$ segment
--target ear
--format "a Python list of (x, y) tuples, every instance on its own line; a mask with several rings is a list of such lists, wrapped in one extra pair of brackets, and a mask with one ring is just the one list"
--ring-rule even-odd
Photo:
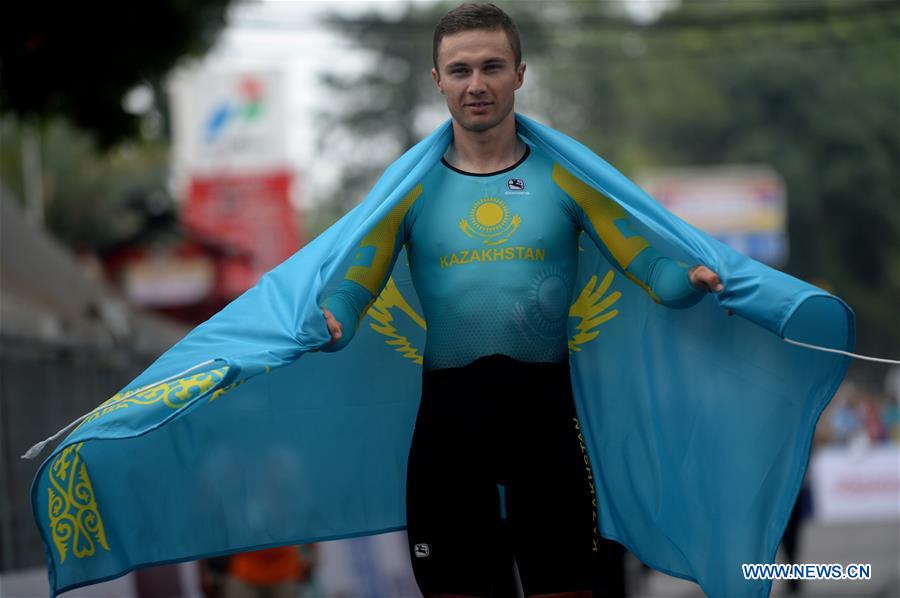
[(440, 75), (436, 69), (432, 67), (431, 74), (433, 79), (439, 92), (443, 94), (444, 92), (441, 85)]
[(526, 68), (526, 63), (522, 62), (517, 68), (516, 77), (516, 84), (515, 89), (517, 90), (523, 85), (524, 81), (524, 75)]

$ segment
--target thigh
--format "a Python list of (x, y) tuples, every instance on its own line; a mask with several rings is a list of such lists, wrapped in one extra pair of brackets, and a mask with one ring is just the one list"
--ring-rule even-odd
[(517, 432), (514, 443), (516, 452), (511, 458), (507, 500), (508, 514), (512, 528), (516, 555), (526, 595), (593, 589), (598, 570), (600, 542), (595, 485), (580, 422), (577, 417), (567, 367), (561, 366), (544, 371), (539, 378), (531, 378), (527, 388), (520, 391), (523, 404), (517, 415)]
[(411, 560), (416, 580), (423, 594), (447, 593), (486, 596), (490, 594), (495, 569), (494, 562), (500, 525), (499, 493), (484, 454), (483, 428), (477, 413), (472, 413), (472, 397), (465, 397), (468, 377), (430, 376), (424, 387), (408, 459), (406, 497), (407, 531)]

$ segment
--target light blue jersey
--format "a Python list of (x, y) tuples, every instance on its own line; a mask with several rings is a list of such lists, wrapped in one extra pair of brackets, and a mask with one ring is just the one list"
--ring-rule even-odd
[(662, 256), (631, 228), (631, 220), (621, 206), (581, 181), (535, 146), (528, 145), (521, 160), (509, 168), (489, 174), (465, 173), (442, 161), (434, 165), (406, 197), (362, 240), (341, 285), (322, 302), (342, 325), (343, 337), (322, 350), (338, 351), (353, 339), (358, 323), (385, 286), (402, 247), (406, 245), (412, 279), (423, 310), (427, 328), (424, 362), (425, 370), (463, 366), (482, 356), (500, 353), (528, 362), (562, 362), (568, 358), (568, 317), (574, 289), (580, 234), (584, 230), (611, 263), (663, 305), (678, 308), (690, 307), (705, 295), (689, 282), (687, 265)]

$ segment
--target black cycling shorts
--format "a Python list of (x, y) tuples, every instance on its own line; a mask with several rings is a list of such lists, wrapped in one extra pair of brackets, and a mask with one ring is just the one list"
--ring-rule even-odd
[(573, 400), (568, 363), (526, 363), (496, 353), (479, 359), (464, 367), (424, 371), (422, 394), (409, 455), (406, 493), (407, 527), (411, 559), (416, 580), (423, 594), (445, 593), (490, 597), (508, 572), (510, 542), (526, 595), (591, 589), (595, 587), (601, 541), (598, 526), (594, 481)]

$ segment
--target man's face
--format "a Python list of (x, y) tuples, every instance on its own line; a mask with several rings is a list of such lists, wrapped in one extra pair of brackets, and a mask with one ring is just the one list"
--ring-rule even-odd
[(439, 90), (445, 95), (449, 111), (454, 120), (468, 131), (484, 131), (492, 128), (504, 120), (514, 107), (514, 93), (523, 83), (525, 63), (516, 67), (514, 54), (506, 34), (502, 29), (492, 30), (479, 30), (464, 31), (443, 37), (439, 46), (437, 59), (438, 69), (432, 69), (432, 75)]

